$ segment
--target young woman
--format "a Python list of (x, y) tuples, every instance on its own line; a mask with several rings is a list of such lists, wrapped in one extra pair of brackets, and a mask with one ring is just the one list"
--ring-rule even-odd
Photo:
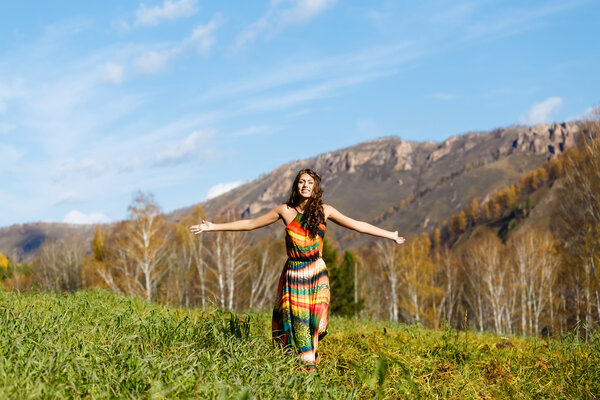
[(243, 231), (256, 229), (273, 223), (280, 219), (285, 223), (286, 245), (288, 259), (283, 269), (277, 291), (277, 298), (273, 313), (272, 326), (273, 340), (287, 347), (295, 347), (307, 369), (312, 370), (319, 360), (317, 351), (318, 343), (327, 333), (327, 320), (330, 295), (328, 273), (322, 258), (323, 239), (326, 229), (326, 221), (331, 220), (339, 225), (360, 232), (392, 240), (399, 244), (404, 243), (405, 239), (394, 232), (381, 229), (365, 222), (355, 220), (344, 215), (333, 207), (322, 203), (322, 190), (320, 186), (321, 177), (311, 169), (304, 169), (298, 172), (293, 184), (289, 200), (263, 215), (253, 219), (217, 224), (206, 221), (199, 225), (189, 226), (190, 231), (196, 234), (209, 231)]

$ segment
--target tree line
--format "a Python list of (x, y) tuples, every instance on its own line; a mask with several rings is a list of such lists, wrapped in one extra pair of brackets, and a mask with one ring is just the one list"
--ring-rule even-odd
[[(31, 264), (17, 264), (0, 253), (0, 278), (5, 288), (20, 290), (38, 288), (55, 291), (74, 291), (85, 288), (101, 287), (128, 296), (137, 296), (152, 301), (187, 307), (216, 307), (235, 310), (268, 308), (272, 305), (279, 276), (286, 259), (284, 236), (266, 238), (258, 243), (251, 243), (246, 232), (215, 232), (195, 236), (188, 229), (189, 225), (200, 223), (206, 216), (201, 206), (196, 206), (192, 214), (170, 225), (152, 195), (138, 191), (129, 207), (127, 219), (109, 226), (97, 226), (88, 251), (73, 238), (43, 244), (38, 258)], [(356, 270), (355, 256), (349, 251), (345, 252), (342, 262), (338, 265), (337, 248), (325, 242), (324, 257), (328, 264), (334, 298), (332, 309), (335, 314), (356, 315), (363, 302), (353, 300), (355, 295), (354, 276), (346, 277), (347, 272)], [(236, 213), (220, 216), (223, 221), (231, 220)]]

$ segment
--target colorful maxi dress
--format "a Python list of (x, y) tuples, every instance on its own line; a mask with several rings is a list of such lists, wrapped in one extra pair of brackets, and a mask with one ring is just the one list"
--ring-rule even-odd
[(325, 224), (320, 224), (318, 233), (315, 237), (311, 237), (302, 213), (298, 213), (293, 221), (285, 227), (286, 241), (286, 247), (288, 259), (284, 266), (278, 286), (276, 303), (274, 308), (272, 322), (272, 330), (273, 340), (286, 347), (294, 347), (298, 352), (302, 361), (308, 364), (313, 364), (319, 362), (317, 351), (318, 343), (327, 333), (328, 311), (330, 296), (328, 272), (322, 257), (323, 239), (326, 229)]

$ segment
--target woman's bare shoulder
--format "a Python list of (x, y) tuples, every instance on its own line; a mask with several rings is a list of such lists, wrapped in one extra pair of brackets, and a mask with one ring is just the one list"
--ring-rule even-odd
[(332, 206), (328, 204), (323, 203), (322, 205), (324, 214), (325, 214), (325, 218), (327, 219), (334, 210), (335, 212), (335, 208)]
[(286, 214), (294, 213), (298, 212), (292, 207), (291, 207), (286, 203), (282, 203), (274, 208), (274, 209), (278, 214), (282, 216)]
[(294, 209), (291, 207), (286, 203), (283, 203), (275, 207), (275, 211), (276, 210), (280, 212), (284, 212), (289, 211)]

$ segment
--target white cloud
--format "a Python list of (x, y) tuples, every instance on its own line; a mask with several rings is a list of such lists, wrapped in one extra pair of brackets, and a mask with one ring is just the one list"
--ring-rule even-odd
[(140, 72), (148, 74), (153, 74), (164, 70), (168, 61), (171, 56), (170, 52), (161, 53), (154, 51), (150, 51), (145, 54), (135, 59), (134, 63), (136, 67)]
[(283, 94), (254, 99), (248, 102), (246, 106), (248, 111), (261, 111), (288, 108), (305, 102), (332, 97), (337, 95), (340, 90), (347, 87), (358, 85), (362, 83), (382, 77), (396, 74), (397, 70), (390, 70), (376, 71), (359, 75), (353, 75), (336, 79), (331, 79), (310, 87), (293, 90)]
[(183, 47), (193, 47), (197, 51), (201, 53), (207, 53), (215, 43), (215, 39), (213, 33), (217, 26), (217, 20), (213, 19), (211, 22), (205, 25), (199, 25), (195, 27), (193, 31), (191, 36), (186, 39), (183, 44)]
[(68, 192), (53, 205), (56, 206), (66, 204), (73, 204), (85, 202), (86, 198), (73, 192)]
[(567, 120), (570, 121), (582, 121), (589, 120), (598, 119), (600, 116), (596, 114), (594, 106), (590, 106), (584, 111), (574, 116), (568, 117)]
[[(530, 2), (522, 2), (522, 5), (518, 8), (509, 7), (504, 10), (499, 10), (494, 12), (488, 8), (484, 9), (477, 13), (477, 9), (486, 2), (477, 2), (467, 3), (464, 7), (458, 6), (456, 13), (458, 17), (455, 21), (462, 31), (466, 33), (462, 40), (468, 41), (489, 40), (512, 36), (524, 32), (531, 30), (546, 23), (544, 19), (550, 16), (562, 13), (574, 7), (577, 7), (581, 2), (577, 0), (572, 1), (552, 2), (541, 3), (542, 5), (531, 5)], [(453, 18), (452, 11), (449, 16)], [(493, 1), (487, 4), (493, 4)]]
[[(296, 0), (284, 1), (276, 0), (271, 2), (271, 6), (265, 15), (238, 34), (235, 41), (235, 46), (239, 48), (248, 43), (252, 42), (260, 34), (265, 32), (270, 36), (275, 35), (289, 26), (305, 24), (316, 17), (338, 1), (336, 0)], [(281, 7), (282, 4), (289, 5), (291, 2), (292, 6), (285, 8)]]
[(333, 83), (325, 83), (310, 87), (291, 91), (283, 94), (253, 99), (247, 103), (247, 109), (253, 111), (263, 111), (281, 109), (287, 108), (314, 100), (317, 100), (334, 96), (333, 91), (340, 86), (332, 82)]
[(134, 25), (139, 26), (153, 26), (158, 24), (163, 21), (168, 20), (172, 21), (181, 18), (193, 16), (198, 11), (197, 4), (197, 0), (183, 0), (177, 1), (165, 0), (161, 6), (149, 6), (142, 2), (135, 13), (136, 19), (135, 17)]
[(558, 97), (551, 97), (541, 102), (534, 104), (526, 113), (521, 115), (519, 122), (526, 125), (534, 125), (539, 123), (550, 122), (551, 116), (553, 114), (562, 106), (563, 102), (562, 98)]
[(83, 174), (87, 177), (97, 177), (107, 170), (104, 165), (92, 159), (85, 159), (81, 162), (77, 162), (72, 159), (65, 159), (57, 170), (51, 173), (51, 178), (56, 182), (76, 174)]
[(193, 29), (192, 34), (184, 39), (178, 44), (166, 49), (162, 51), (149, 51), (135, 59), (134, 64), (138, 71), (148, 74), (154, 74), (163, 71), (166, 67), (168, 62), (181, 54), (187, 50), (190, 49), (202, 54), (207, 54), (213, 46), (215, 42), (214, 32), (218, 26), (220, 16), (218, 13), (207, 25), (198, 25)]
[(206, 101), (214, 101), (215, 99), (240, 98), (247, 94), (272, 91), (285, 87), (297, 86), (307, 83), (311, 85), (317, 82), (329, 79), (337, 80), (345, 76), (354, 76), (358, 74), (364, 74), (366, 78), (373, 79), (384, 75), (392, 69), (396, 68), (421, 56), (420, 50), (415, 49), (413, 43), (403, 42), (382, 46), (372, 47), (362, 51), (335, 55), (324, 59), (288, 62), (274, 65), (266, 71), (250, 76), (246, 76), (241, 80), (231, 80), (207, 89), (200, 97)]
[(124, 72), (124, 68), (122, 65), (114, 63), (108, 63), (103, 66), (101, 76), (102, 80), (109, 83), (121, 83), (123, 80)]
[(208, 190), (206, 197), (206, 199), (210, 199), (216, 197), (233, 189), (239, 186), (243, 183), (241, 180), (237, 180), (239, 181), (235, 181), (226, 183), (220, 183), (213, 186)]
[(329, 7), (333, 5), (337, 0), (295, 0), (295, 6), (282, 12), (280, 24), (284, 27), (288, 25), (297, 24), (304, 24), (323, 12)]
[(138, 156), (132, 156), (128, 158), (119, 166), (119, 172), (125, 173), (132, 172), (139, 168), (141, 166), (141, 162)]
[(258, 29), (255, 28), (254, 25), (252, 25), (237, 35), (235, 39), (235, 43), (234, 47), (237, 48), (242, 48), (245, 44), (250, 43), (254, 41), (258, 34)]
[(95, 213), (85, 214), (76, 210), (72, 210), (67, 214), (63, 220), (63, 222), (71, 224), (88, 224), (105, 223), (109, 222), (109, 218), (100, 213)]
[(98, 175), (104, 171), (105, 167), (104, 165), (94, 160), (90, 159), (85, 159), (80, 163), (79, 168), (82, 172), (89, 174), (89, 176), (94, 176)]
[(194, 131), (182, 141), (178, 143), (172, 144), (165, 150), (156, 154), (154, 164), (158, 166), (171, 165), (175, 165), (187, 161), (195, 156), (200, 159), (203, 154), (207, 154), (208, 146), (211, 139), (215, 132), (214, 130), (204, 130), (200, 131)]

